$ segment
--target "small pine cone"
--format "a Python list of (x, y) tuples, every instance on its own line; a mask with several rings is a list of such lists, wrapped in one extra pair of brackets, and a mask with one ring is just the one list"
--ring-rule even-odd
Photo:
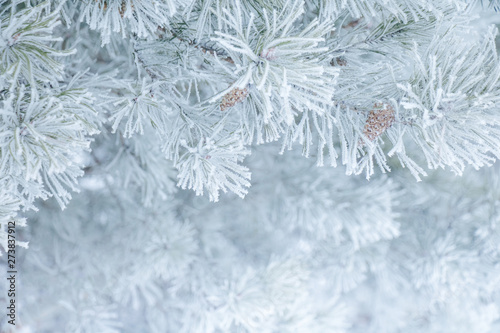
[(375, 103), (374, 108), (370, 112), (366, 121), (363, 132), (366, 137), (371, 141), (372, 141), (382, 134), (384, 131), (392, 125), (395, 119), (395, 111), (391, 105), (387, 104)]
[(337, 57), (331, 60), (330, 64), (332, 65), (330, 66), (347, 66), (347, 61), (345, 57), (341, 56), (339, 57)]
[(247, 88), (242, 89), (238, 88), (235, 88), (232, 90), (223, 97), (221, 102), (220, 105), (221, 111), (225, 111), (226, 109), (235, 105), (241, 102), (247, 97), (248, 93), (248, 92)]

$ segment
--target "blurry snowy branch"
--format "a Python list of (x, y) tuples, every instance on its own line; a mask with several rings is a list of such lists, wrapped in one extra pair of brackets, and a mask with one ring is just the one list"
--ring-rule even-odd
[(446, 332), (494, 332), (498, 327), (498, 206), (498, 169), (490, 168), (500, 156), (500, 66), (497, 51), (497, 28), (478, 27), (476, 12), (498, 15), (499, 1), (431, 0), (1, 0), (0, 5), (0, 245), (6, 247), (5, 222), (15, 219), (22, 228), (18, 245), (32, 244), (23, 264), (27, 272), (24, 323), (35, 331), (104, 332)]

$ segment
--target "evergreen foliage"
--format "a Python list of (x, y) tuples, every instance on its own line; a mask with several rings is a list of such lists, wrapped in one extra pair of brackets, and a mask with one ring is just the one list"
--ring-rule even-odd
[(5, 259), (8, 220), (17, 222), (17, 245), (30, 248), (19, 252), (18, 325), (13, 329), (6, 321), (0, 322), (2, 332), (455, 332), (491, 333), (500, 330), (500, 293), (499, 279), (500, 175), (496, 161), (500, 156), (500, 63), (496, 48), (497, 28), (478, 29), (474, 14), (498, 15), (499, 1), (427, 0), (0, 0), (0, 255)]

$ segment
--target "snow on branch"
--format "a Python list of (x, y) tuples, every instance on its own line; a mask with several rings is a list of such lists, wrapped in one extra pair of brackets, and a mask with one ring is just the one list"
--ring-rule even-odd
[(40, 97), (36, 94), (31, 94), (28, 88), (22, 85), (17, 87), (15, 77), (6, 98), (1, 103), (2, 108), (0, 115), (1, 122), (0, 151), (0, 173), (15, 177), (22, 177), (26, 182), (33, 181), (40, 185), (45, 184), (48, 188), (48, 192), (55, 196), (62, 207), (68, 202), (70, 195), (65, 188), (76, 190), (76, 177), (81, 176), (83, 172), (76, 166), (75, 157), (78, 152), (89, 148), (90, 140), (87, 136), (97, 133), (100, 122), (100, 118), (92, 107), (92, 96), (83, 89), (61, 89), (52, 95)]
[(33, 87), (42, 82), (53, 82), (62, 78), (63, 72), (63, 65), (53, 58), (73, 54), (76, 50), (59, 50), (50, 46), (51, 42), (63, 40), (52, 36), (52, 32), (60, 23), (57, 9), (47, 15), (44, 13), (50, 8), (50, 4), (47, 0), (34, 7), (30, 7), (16, 11), (16, 3), (10, 3), (3, 10), (0, 25), (0, 73), (4, 72), (15, 66), (20, 70), (21, 78), (29, 82)]
[[(446, 43), (437, 39), (425, 50), (415, 55), (417, 60), (415, 72), (408, 84), (400, 84), (399, 88), (405, 93), (402, 103), (404, 116), (412, 122), (407, 131), (408, 135), (416, 142), (423, 153), (430, 168), (449, 166), (454, 172), (461, 174), (467, 164), (477, 168), (488, 165), (500, 157), (500, 120), (497, 109), (500, 102), (500, 64), (494, 42), (497, 30), (490, 30), (482, 43), (472, 47), (456, 38), (448, 38)], [(451, 50), (446, 45), (461, 45)]]
[[(369, 1), (357, 0), (338, 0), (336, 1), (322, 0), (319, 2), (321, 14), (328, 17), (338, 15), (345, 11), (355, 18), (377, 18), (386, 15), (393, 15), (403, 22), (416, 18), (423, 14), (426, 16), (430, 13), (440, 16), (443, 5), (452, 5), (459, 10), (465, 8), (466, 4), (463, 0), (447, 0), (439, 1), (417, 0), (373, 0)], [(316, 3), (312, 0), (308, 0), (308, 2)]]
[(228, 190), (243, 198), (247, 192), (246, 187), (250, 187), (250, 173), (246, 167), (239, 164), (244, 157), (250, 153), (241, 143), (238, 139), (238, 135), (232, 135), (218, 140), (214, 140), (210, 138), (203, 139), (198, 142), (196, 146), (189, 146), (186, 142), (182, 143), (186, 150), (175, 163), (175, 167), (179, 170), (178, 179), (178, 186), (184, 189), (193, 189), (197, 195), (202, 195), (206, 189), (211, 201), (218, 201), (219, 193), (221, 189), (224, 193)]

